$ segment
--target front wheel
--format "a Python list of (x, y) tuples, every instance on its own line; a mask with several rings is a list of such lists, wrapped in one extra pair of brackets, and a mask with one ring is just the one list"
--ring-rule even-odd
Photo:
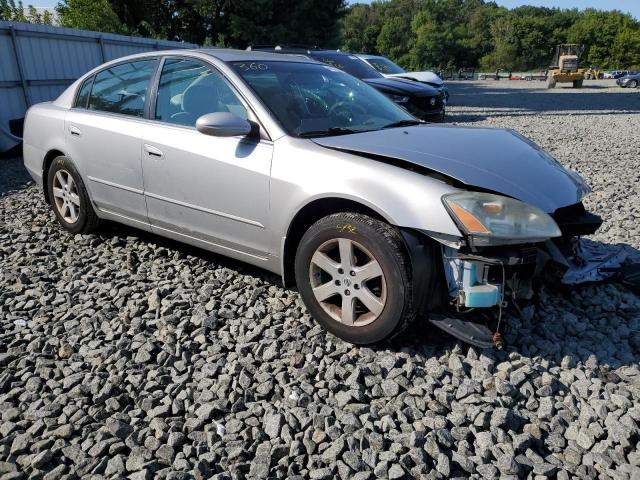
[(71, 233), (88, 233), (94, 230), (99, 224), (99, 219), (94, 210), (81, 177), (74, 165), (67, 157), (61, 156), (54, 159), (48, 173), (47, 180), (48, 195), (56, 217), (61, 225)]
[(581, 79), (582, 80), (577, 80), (573, 81), (573, 88), (582, 88), (583, 84), (583, 80)]
[(628, 86), (631, 88), (637, 88), (638, 84), (639, 83), (635, 80), (633, 80), (629, 82)]
[(383, 222), (365, 215), (354, 213), (337, 213), (323, 218), (310, 227), (301, 240), (297, 252), (295, 262), (296, 280), (299, 291), (312, 316), (326, 329), (342, 339), (355, 344), (371, 344), (393, 337), (404, 329), (416, 317), (411, 278), (411, 267), (401, 235), (395, 228)]

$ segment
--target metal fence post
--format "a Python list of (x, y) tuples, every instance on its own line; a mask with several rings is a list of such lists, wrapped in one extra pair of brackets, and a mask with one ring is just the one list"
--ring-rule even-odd
[(106, 62), (106, 55), (105, 48), (104, 39), (102, 35), (101, 34), (98, 38), (98, 42), (100, 46), (102, 60), (102, 64)]
[(28, 85), (25, 76), (21, 54), (19, 47), (15, 30), (14, 25), (9, 26), (12, 42), (12, 43), (19, 75), (19, 79), (22, 87), (24, 99), (28, 109), (31, 105), (30, 93), (28, 89)]

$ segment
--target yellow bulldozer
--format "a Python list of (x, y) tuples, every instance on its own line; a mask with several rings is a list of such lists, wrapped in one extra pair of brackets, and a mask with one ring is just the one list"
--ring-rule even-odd
[(561, 44), (556, 46), (555, 54), (552, 62), (547, 74), (547, 88), (554, 88), (557, 83), (572, 83), (574, 88), (581, 88), (585, 77), (585, 70), (580, 67), (580, 60), (585, 46), (574, 44)]

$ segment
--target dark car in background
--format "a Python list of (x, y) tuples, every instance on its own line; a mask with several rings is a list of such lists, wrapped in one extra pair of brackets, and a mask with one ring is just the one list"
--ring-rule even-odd
[(361, 59), (351, 53), (333, 50), (312, 49), (295, 47), (275, 46), (256, 46), (249, 49), (263, 51), (302, 56), (322, 62), (344, 71), (368, 84), (384, 94), (417, 118), (433, 122), (440, 122), (444, 120), (446, 108), (446, 100), (444, 94), (431, 86), (410, 80), (395, 78), (386, 78), (380, 73)]
[(629, 72), (626, 76), (621, 77), (616, 80), (616, 84), (624, 88), (637, 88), (640, 83), (640, 72), (632, 73), (634, 72)]

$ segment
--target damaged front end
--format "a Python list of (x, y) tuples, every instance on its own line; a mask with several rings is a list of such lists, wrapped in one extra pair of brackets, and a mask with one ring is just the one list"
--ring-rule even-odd
[[(611, 274), (624, 260), (623, 256), (614, 254), (585, 258), (586, 249), (582, 244), (580, 236), (594, 233), (602, 223), (600, 217), (586, 212), (581, 203), (559, 209), (551, 215), (511, 198), (492, 194), (465, 191), (444, 198), (443, 202), (465, 236), (457, 241), (434, 237), (441, 243), (443, 278), (445, 283), (446, 299), (429, 312), (429, 318), (432, 323), (465, 342), (481, 347), (502, 347), (501, 331), (504, 324), (503, 315), (507, 309), (518, 311), (533, 298), (536, 286), (543, 280), (553, 279), (570, 284), (602, 280)], [(597, 260), (598, 266), (590, 265)]]

